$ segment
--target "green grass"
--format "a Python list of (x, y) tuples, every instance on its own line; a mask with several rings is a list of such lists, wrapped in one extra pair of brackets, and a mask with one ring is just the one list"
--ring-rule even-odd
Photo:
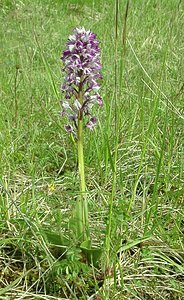
[[(120, 1), (117, 20), (115, 22), (115, 1), (95, 0), (54, 0), (15, 1), (5, 0), (0, 4), (1, 12), (1, 46), (0, 59), (1, 69), (0, 138), (0, 299), (154, 299), (184, 299), (183, 273), (184, 255), (183, 236), (184, 214), (182, 207), (184, 198), (184, 145), (183, 126), (184, 120), (183, 97), (183, 41), (182, 22), (184, 15), (183, 2), (174, 0), (166, 1), (142, 0), (130, 1), (126, 26), (126, 46), (122, 42), (126, 5), (125, 1)], [(107, 227), (110, 221), (107, 244), (109, 269), (103, 274), (103, 263), (97, 268), (88, 265), (80, 259), (80, 254), (75, 247), (75, 240), (65, 249), (56, 246), (58, 239), (57, 235), (45, 237), (45, 230), (63, 234), (66, 241), (69, 234), (69, 219), (79, 193), (79, 181), (77, 169), (77, 154), (75, 145), (63, 128), (66, 121), (59, 116), (61, 95), (60, 86), (63, 79), (60, 57), (67, 39), (73, 28), (81, 25), (94, 31), (101, 42), (103, 70), (103, 80), (101, 91), (104, 102), (103, 109), (96, 111), (99, 121), (94, 133), (86, 132), (84, 149), (85, 157), (86, 182), (88, 192), (90, 228), (94, 245), (103, 245)], [(117, 24), (117, 38), (114, 32)]]

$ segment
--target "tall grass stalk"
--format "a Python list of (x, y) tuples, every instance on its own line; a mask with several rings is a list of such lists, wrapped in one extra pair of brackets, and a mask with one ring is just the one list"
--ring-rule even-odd
[[(109, 205), (107, 229), (105, 240), (106, 256), (106, 267), (107, 269), (110, 267), (111, 261), (110, 263), (111, 245), (111, 233), (112, 229), (113, 211), (113, 205), (116, 194), (116, 184), (117, 180), (116, 176), (117, 170), (116, 166), (118, 149), (119, 131), (119, 116), (117, 106), (118, 89), (117, 85), (118, 77), (117, 48), (118, 38), (118, 28), (119, 6), (119, 0), (116, 0), (115, 7), (115, 39), (114, 60), (114, 66), (115, 64), (114, 71), (114, 123), (115, 121), (114, 128), (115, 132), (114, 133), (115, 137), (114, 152), (114, 156), (112, 159), (112, 171), (113, 175), (112, 184), (112, 188), (111, 195), (109, 199)], [(110, 155), (111, 157), (111, 152)]]
[(18, 117), (18, 102), (17, 91), (19, 83), (18, 80), (19, 76), (19, 72), (20, 66), (18, 65), (16, 65), (15, 77), (14, 88), (14, 95), (15, 107), (14, 112), (15, 110), (14, 121), (15, 127), (17, 127)]

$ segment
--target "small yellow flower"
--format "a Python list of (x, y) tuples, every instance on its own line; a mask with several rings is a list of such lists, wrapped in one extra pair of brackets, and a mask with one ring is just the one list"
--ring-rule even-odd
[(55, 184), (51, 183), (52, 184), (48, 184), (47, 191), (48, 189), (48, 193), (51, 193), (55, 191), (56, 189)]

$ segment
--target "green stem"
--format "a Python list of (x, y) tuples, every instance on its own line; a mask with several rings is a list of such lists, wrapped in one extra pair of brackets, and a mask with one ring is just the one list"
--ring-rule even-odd
[(83, 122), (82, 118), (81, 113), (79, 113), (78, 122), (78, 162), (80, 181), (80, 188), (81, 196), (79, 200), (81, 210), (82, 214), (82, 225), (83, 223), (82, 233), (84, 240), (90, 240), (89, 228), (88, 211), (88, 204), (86, 194), (85, 175), (84, 167), (84, 163), (83, 144)]

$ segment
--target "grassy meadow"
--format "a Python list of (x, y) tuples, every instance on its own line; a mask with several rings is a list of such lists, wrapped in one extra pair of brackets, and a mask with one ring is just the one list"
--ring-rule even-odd
[[(184, 300), (184, 246), (183, 242), (184, 226), (184, 93), (183, 67), (184, 47), (183, 29), (184, 7), (181, 0), (136, 0), (128, 1), (93, 0), (1, 0), (0, 6), (1, 38), (0, 62), (1, 66), (0, 111), (0, 299), (6, 300), (23, 299), (52, 299), (129, 300), (133, 299), (150, 300)], [(66, 42), (73, 29), (81, 26), (94, 31), (100, 42), (103, 78), (100, 91), (104, 103), (102, 108), (94, 107), (94, 112), (98, 119), (98, 123), (94, 131), (85, 131), (84, 144), (85, 171), (89, 209), (90, 231), (94, 247), (105, 249), (97, 266), (88, 264), (82, 256), (80, 249), (75, 247), (77, 242), (71, 231), (70, 220), (79, 192), (79, 178), (77, 164), (77, 149), (74, 140), (63, 130), (67, 120), (60, 117), (62, 94), (60, 89), (63, 79), (61, 55), (66, 46)], [(104, 269), (106, 239), (109, 235), (108, 268)], [(68, 243), (68, 247), (63, 248), (60, 236), (64, 236)]]

